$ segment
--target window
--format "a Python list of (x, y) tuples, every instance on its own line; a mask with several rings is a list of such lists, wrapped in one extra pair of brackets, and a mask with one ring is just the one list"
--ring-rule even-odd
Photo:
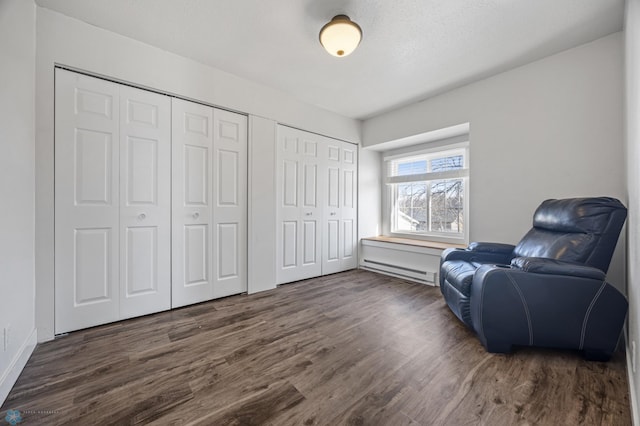
[(442, 241), (464, 241), (467, 234), (468, 213), (467, 192), (469, 171), (468, 162), (468, 145), (459, 143), (454, 146), (448, 145), (435, 149), (384, 157), (387, 169), (385, 183), (387, 185), (389, 229), (392, 234), (407, 234)]

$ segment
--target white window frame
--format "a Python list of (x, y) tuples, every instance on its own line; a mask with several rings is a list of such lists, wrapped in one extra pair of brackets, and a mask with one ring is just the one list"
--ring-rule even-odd
[[(469, 198), (470, 193), (469, 140), (468, 134), (460, 136), (412, 146), (383, 153), (383, 177), (382, 181), (383, 207), (383, 235), (395, 237), (409, 238), (448, 243), (467, 244), (469, 240)], [(397, 195), (393, 192), (397, 190), (394, 184), (413, 181), (418, 182), (440, 180), (449, 178), (462, 178), (464, 187), (463, 221), (464, 225), (463, 232), (459, 234), (453, 234), (444, 232), (404, 231), (393, 230), (393, 225), (396, 221), (395, 213), (397, 210), (393, 204)], [(464, 154), (464, 169), (439, 172), (430, 172), (417, 175), (391, 177), (389, 169), (393, 161), (404, 159), (409, 160), (413, 157), (431, 157), (450, 151), (458, 151)]]

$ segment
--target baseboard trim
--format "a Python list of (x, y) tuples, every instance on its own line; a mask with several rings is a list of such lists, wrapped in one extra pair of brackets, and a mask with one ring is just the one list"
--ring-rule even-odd
[(29, 337), (24, 342), (8, 368), (0, 379), (0, 406), (3, 405), (7, 397), (22, 371), (26, 365), (37, 344), (37, 330), (34, 328)]
[(632, 360), (630, 348), (625, 339), (626, 360), (627, 368), (627, 372), (629, 387), (630, 404), (632, 420), (632, 424), (637, 426), (640, 425), (640, 418), (638, 412), (638, 404), (635, 384), (631, 361)]

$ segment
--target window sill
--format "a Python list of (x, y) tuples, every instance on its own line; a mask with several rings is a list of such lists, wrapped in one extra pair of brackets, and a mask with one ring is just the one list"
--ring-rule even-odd
[(362, 238), (362, 240), (368, 241), (372, 241), (389, 243), (405, 245), (419, 247), (427, 248), (439, 250), (443, 250), (449, 248), (466, 248), (467, 246), (463, 244), (450, 243), (430, 241), (418, 239), (396, 237), (384, 236), (378, 236), (376, 237), (372, 237)]

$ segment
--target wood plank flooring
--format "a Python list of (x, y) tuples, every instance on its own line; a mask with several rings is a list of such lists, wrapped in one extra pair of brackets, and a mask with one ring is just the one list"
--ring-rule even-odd
[(577, 352), (522, 348), (509, 355), (488, 354), (469, 330), (449, 312), (438, 289), (358, 270), (285, 285), (275, 290), (250, 296), (241, 295), (78, 332), (38, 346), (0, 412), (3, 419), (7, 409), (21, 410), (24, 425), (116, 425), (139, 424), (170, 425), (620, 425), (631, 424), (624, 354), (618, 353), (610, 363), (586, 362)]

